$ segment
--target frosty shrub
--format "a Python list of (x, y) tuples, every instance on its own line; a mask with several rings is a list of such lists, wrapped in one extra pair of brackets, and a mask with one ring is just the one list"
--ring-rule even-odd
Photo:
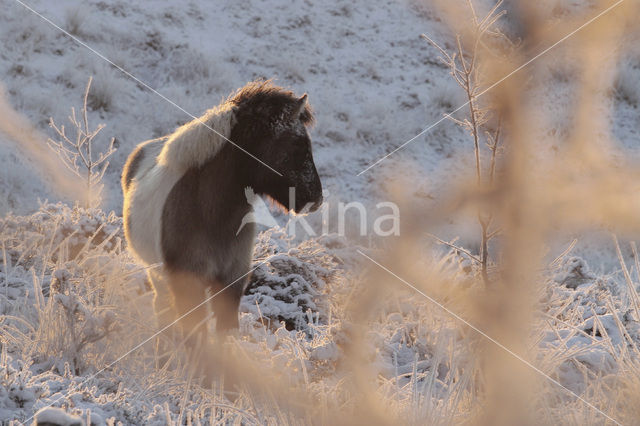
[(129, 292), (139, 294), (146, 289), (140, 280), (141, 274), (130, 274), (135, 267), (123, 250), (121, 220), (114, 215), (107, 215), (96, 209), (69, 208), (63, 204), (42, 205), (39, 211), (30, 216), (9, 216), (2, 220), (2, 244), (4, 262), (2, 266), (2, 331), (9, 348), (25, 351), (38, 363), (44, 362), (63, 373), (65, 363), (77, 375), (91, 366), (98, 367), (108, 351), (96, 350), (104, 339), (121, 327), (121, 321), (130, 316), (125, 307)]
[[(105, 126), (101, 124), (92, 130), (89, 125), (88, 116), (88, 104), (92, 78), (89, 78), (84, 95), (81, 116), (77, 116), (75, 108), (71, 107), (71, 114), (68, 118), (75, 135), (67, 135), (64, 125), (57, 125), (50, 117), (50, 126), (56, 133), (57, 139), (48, 139), (48, 145), (59, 157), (65, 166), (80, 179), (84, 180), (86, 190), (84, 197), (84, 207), (92, 207), (98, 204), (100, 200), (100, 195), (103, 188), (102, 180), (109, 164), (108, 158), (115, 152), (114, 143), (116, 139), (112, 138), (105, 149), (101, 151), (94, 146), (96, 137)], [(96, 108), (102, 106), (95, 103), (101, 103), (94, 96), (92, 102)]]
[(328, 317), (327, 282), (336, 278), (337, 259), (323, 246), (316, 241), (310, 240), (298, 245), (292, 243), (293, 238), (281, 229), (277, 228), (260, 233), (254, 256), (258, 259), (265, 259), (265, 263), (261, 264), (253, 273), (241, 305), (242, 309), (262, 317), (271, 325), (277, 328), (283, 321), (287, 330), (305, 330), (309, 324), (327, 324)]
[[(468, 107), (468, 116), (458, 119), (447, 113), (458, 108), (458, 104), (450, 105), (445, 116), (468, 131), (473, 140), (475, 161), (476, 183), (479, 188), (489, 188), (494, 185), (498, 168), (497, 161), (501, 140), (501, 129), (500, 118), (496, 118), (497, 112), (479, 98), (486, 83), (487, 76), (483, 75), (478, 58), (484, 49), (504, 49), (504, 44), (510, 44), (509, 40), (494, 25), (505, 12), (499, 12), (503, 1), (499, 0), (483, 19), (478, 17), (472, 2), (468, 2), (472, 28), (466, 33), (456, 35), (456, 48), (453, 53), (449, 53), (437, 43), (424, 34), (421, 36), (441, 52), (440, 60), (449, 69), (451, 77), (465, 93)], [(495, 227), (492, 210), (484, 206), (478, 209), (477, 217), (481, 232), (481, 239), (479, 255), (470, 257), (478, 262), (485, 285), (490, 285), (488, 272), (489, 260), (489, 241), (501, 231)], [(488, 164), (483, 164), (483, 150), (487, 150), (489, 154)]]

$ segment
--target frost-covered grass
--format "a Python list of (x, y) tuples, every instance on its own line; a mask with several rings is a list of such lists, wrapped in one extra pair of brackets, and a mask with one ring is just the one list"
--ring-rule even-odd
[[(173, 348), (170, 363), (163, 366), (160, 357), (158, 336), (121, 359), (130, 350), (153, 335), (155, 328), (145, 273), (124, 250), (120, 219), (97, 210), (47, 204), (31, 216), (9, 216), (1, 220), (3, 259), (0, 275), (0, 324), (2, 349), (0, 355), (0, 418), (24, 425), (39, 409), (43, 418), (62, 415), (46, 408), (50, 405), (82, 419), (92, 418), (93, 424), (199, 424), (222, 423), (273, 424), (368, 420), (409, 424), (455, 424), (478, 421), (483, 413), (483, 366), (477, 361), (484, 339), (419, 294), (384, 275), (371, 279), (358, 273), (360, 257), (344, 239), (329, 235), (297, 244), (276, 228), (259, 234), (254, 258), (263, 263), (255, 272), (241, 306), (240, 331), (226, 343), (247, 368), (260, 370), (260, 384), (250, 382), (238, 392), (224, 392), (221, 381), (208, 388), (194, 369), (192, 354)], [(628, 283), (622, 273), (603, 276), (591, 271), (585, 261), (568, 253), (546, 268), (533, 321), (528, 328), (533, 346), (525, 357), (560, 383), (625, 425), (637, 418), (640, 370), (637, 263), (628, 269)], [(465, 300), (482, 294), (478, 273), (465, 255), (453, 250), (423, 259), (425, 268), (449, 285), (434, 290), (431, 295), (465, 319), (477, 315)], [(536, 389), (528, 409), (539, 424), (605, 424), (604, 418), (548, 379), (534, 375)]]

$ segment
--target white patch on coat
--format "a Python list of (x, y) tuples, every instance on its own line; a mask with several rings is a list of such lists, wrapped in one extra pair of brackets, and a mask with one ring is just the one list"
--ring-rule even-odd
[(128, 214), (130, 248), (137, 257), (147, 264), (163, 262), (161, 246), (162, 216), (164, 205), (171, 190), (183, 175), (167, 167), (156, 163), (155, 165), (146, 171), (140, 180), (134, 179), (124, 203), (125, 214)]
[[(175, 130), (164, 143), (150, 143), (143, 147), (143, 158), (124, 197), (123, 214), (128, 226), (125, 226), (131, 250), (136, 257), (147, 264), (163, 262), (161, 240), (163, 209), (169, 193), (182, 176), (192, 167), (200, 166), (217, 154), (225, 143), (225, 139), (209, 129), (196, 119)], [(233, 121), (233, 112), (227, 104), (207, 111), (200, 119), (225, 137), (229, 136)]]
[(180, 127), (170, 136), (158, 158), (158, 163), (180, 173), (184, 174), (189, 168), (201, 166), (218, 152), (229, 137), (234, 121), (234, 115), (230, 103), (225, 103), (207, 111), (203, 116)]

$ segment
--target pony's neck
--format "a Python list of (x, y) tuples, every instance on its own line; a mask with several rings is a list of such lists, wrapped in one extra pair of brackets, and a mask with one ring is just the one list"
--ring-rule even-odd
[(158, 163), (171, 169), (181, 174), (194, 167), (200, 167), (216, 156), (226, 143), (234, 123), (234, 115), (230, 105), (223, 104), (209, 110), (202, 116), (180, 127), (170, 135), (158, 158)]
[(245, 189), (251, 184), (247, 170), (245, 154), (231, 144), (226, 144), (216, 156), (212, 158), (194, 172), (197, 176), (198, 194), (197, 199), (193, 201), (199, 204), (204, 217), (215, 217), (224, 222), (236, 227), (233, 232), (237, 230), (243, 216), (249, 211), (251, 207), (246, 197)]

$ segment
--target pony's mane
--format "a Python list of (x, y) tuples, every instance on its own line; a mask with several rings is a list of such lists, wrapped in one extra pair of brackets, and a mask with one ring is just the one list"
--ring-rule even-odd
[(158, 157), (158, 163), (168, 167), (179, 173), (183, 173), (193, 167), (198, 167), (203, 165), (220, 151), (229, 136), (234, 123), (234, 115), (231, 106), (225, 102), (207, 111), (204, 115), (181, 126), (168, 136), (163, 148)]
[[(294, 106), (298, 105), (299, 98), (292, 91), (276, 85), (270, 80), (258, 80), (249, 83), (239, 89), (228, 98), (226, 102), (237, 107), (240, 113), (245, 113), (263, 117), (267, 119), (280, 112)], [(305, 125), (309, 126), (314, 124), (315, 120), (312, 109), (308, 103), (306, 103), (299, 117)]]
[[(299, 98), (291, 91), (275, 85), (269, 80), (257, 80), (249, 83), (232, 94), (219, 105), (209, 110), (202, 116), (183, 125), (170, 134), (158, 158), (158, 163), (166, 166), (179, 173), (185, 173), (189, 168), (202, 166), (219, 152), (230, 135), (233, 127), (237, 121), (237, 116), (248, 116), (255, 120), (271, 121), (274, 116), (293, 109), (299, 102)], [(314, 123), (313, 111), (306, 101), (299, 117), (302, 122), (308, 126)]]

